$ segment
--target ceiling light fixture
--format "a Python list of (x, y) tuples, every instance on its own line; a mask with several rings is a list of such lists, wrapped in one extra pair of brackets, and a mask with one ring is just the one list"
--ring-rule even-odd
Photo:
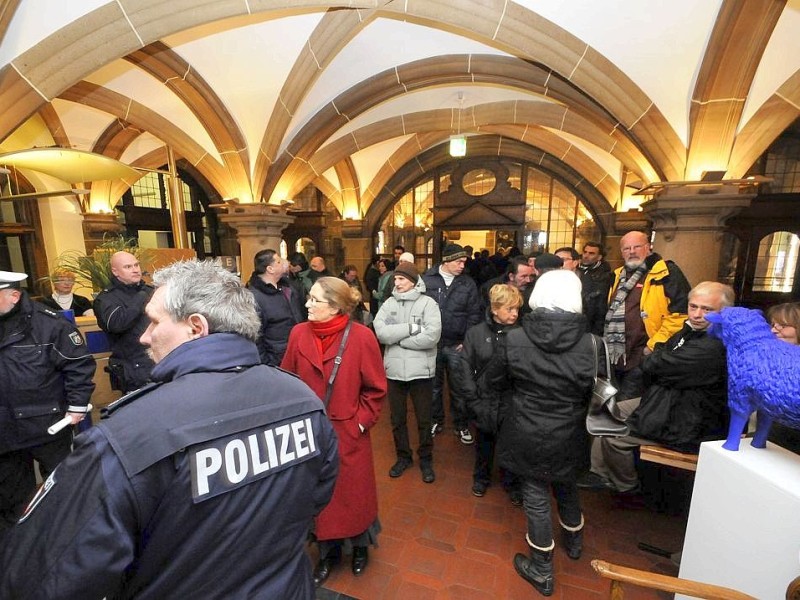
[(450, 136), (449, 147), (449, 154), (455, 158), (460, 158), (466, 155), (467, 146), (466, 137), (460, 134), (460, 128), (461, 114), (463, 107), (463, 102), (464, 96), (463, 92), (458, 92), (459, 105), (457, 127), (457, 134)]

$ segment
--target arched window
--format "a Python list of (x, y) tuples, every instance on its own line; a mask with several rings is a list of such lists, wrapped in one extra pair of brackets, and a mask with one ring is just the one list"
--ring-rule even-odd
[(758, 292), (770, 292), (787, 293), (792, 291), (800, 246), (800, 237), (788, 231), (777, 231), (760, 239), (752, 290)]

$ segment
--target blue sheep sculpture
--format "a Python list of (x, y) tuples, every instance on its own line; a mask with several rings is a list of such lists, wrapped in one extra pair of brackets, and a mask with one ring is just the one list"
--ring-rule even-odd
[(752, 412), (757, 411), (757, 425), (751, 446), (764, 449), (772, 422), (776, 421), (791, 427), (800, 428), (800, 347), (778, 339), (760, 311), (737, 307), (725, 307), (718, 313), (708, 313), (705, 318), (711, 323), (709, 334), (721, 339), (726, 348), (728, 376), (728, 404), (730, 412), (730, 423), (727, 438), (723, 445), (726, 450), (738, 451), (741, 435)]

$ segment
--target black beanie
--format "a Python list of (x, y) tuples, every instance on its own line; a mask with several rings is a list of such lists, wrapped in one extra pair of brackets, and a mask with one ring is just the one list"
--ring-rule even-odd
[(460, 245), (451, 243), (446, 245), (442, 252), (442, 262), (449, 262), (454, 261), (467, 256), (466, 251)]

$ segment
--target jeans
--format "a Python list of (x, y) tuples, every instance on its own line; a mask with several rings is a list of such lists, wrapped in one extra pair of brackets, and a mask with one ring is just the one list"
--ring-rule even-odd
[(460, 366), (461, 352), (455, 348), (460, 346), (444, 346), (438, 349), (436, 361), (436, 368), (433, 386), (432, 411), (432, 421), (439, 424), (444, 424), (445, 419), (443, 399), (444, 380), (446, 369), (448, 377), (450, 404), (450, 413), (454, 428), (459, 431), (467, 428), (467, 418), (464, 403), (465, 396)]
[(388, 399), (390, 407), (392, 429), (397, 457), (411, 459), (412, 455), (409, 440), (407, 421), (407, 398), (409, 394), (414, 407), (419, 438), (418, 456), (421, 463), (432, 461), (432, 454), (433, 442), (431, 428), (432, 379), (417, 379), (409, 381), (403, 381), (388, 379)]
[(560, 522), (570, 528), (579, 527), (582, 521), (577, 483), (549, 482), (537, 479), (523, 478), (521, 488), (523, 496), (523, 505), (527, 520), (528, 536), (533, 545), (541, 549), (550, 548), (554, 540), (552, 527), (550, 503), (551, 489), (556, 499)]

